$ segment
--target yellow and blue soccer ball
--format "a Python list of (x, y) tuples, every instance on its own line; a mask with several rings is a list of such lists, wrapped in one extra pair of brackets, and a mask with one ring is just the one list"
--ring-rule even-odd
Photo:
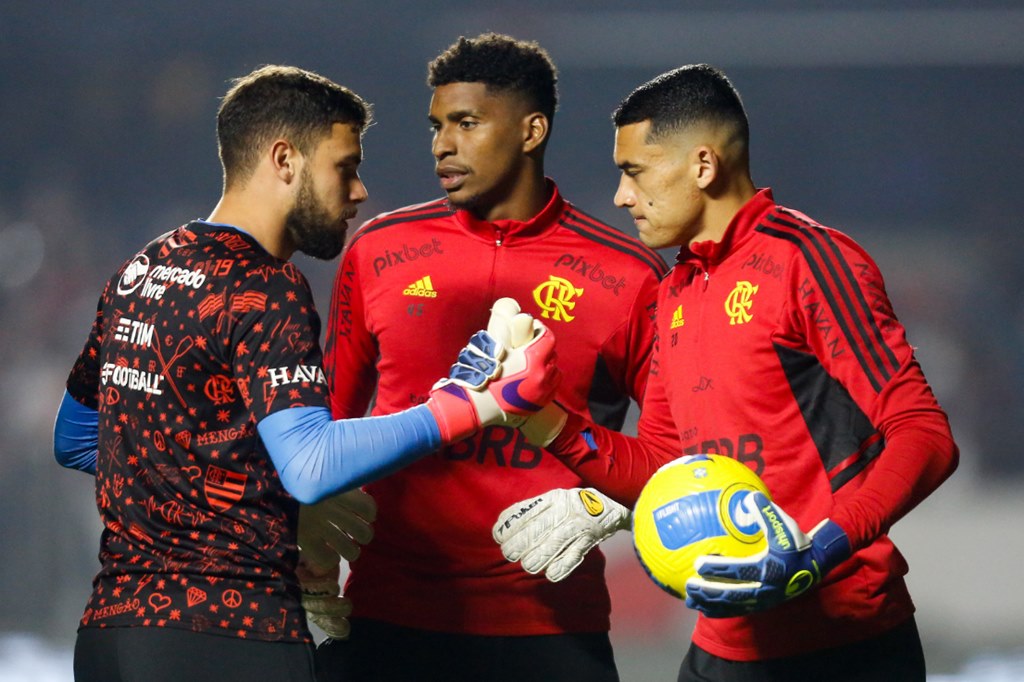
[(684, 598), (686, 581), (697, 574), (693, 565), (699, 556), (714, 554), (735, 557), (749, 556), (765, 549), (766, 540), (755, 516), (742, 508), (741, 503), (749, 492), (757, 490), (771, 496), (759, 476), (747, 466), (729, 457), (713, 454), (702, 454), (683, 457), (662, 466), (646, 483), (634, 508), (633, 521), (633, 540), (636, 553), (642, 566), (655, 583), (667, 592), (679, 598)]

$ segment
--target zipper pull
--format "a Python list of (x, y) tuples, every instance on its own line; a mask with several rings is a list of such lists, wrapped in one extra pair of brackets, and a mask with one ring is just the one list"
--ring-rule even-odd
[(503, 242), (503, 234), (501, 230), (496, 228), (496, 246), (501, 246)]
[(704, 271), (703, 286), (703, 290), (706, 291), (708, 284), (710, 276), (708, 270), (705, 269)]

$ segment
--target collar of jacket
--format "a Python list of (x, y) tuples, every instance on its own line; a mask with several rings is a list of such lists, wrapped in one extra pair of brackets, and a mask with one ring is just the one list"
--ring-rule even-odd
[(678, 263), (699, 263), (705, 266), (721, 262), (752, 234), (763, 215), (776, 205), (770, 188), (763, 188), (747, 201), (732, 219), (720, 241), (700, 241), (681, 248), (676, 259)]
[(455, 213), (456, 221), (470, 232), (490, 240), (497, 240), (506, 245), (510, 239), (521, 239), (541, 234), (556, 225), (566, 205), (553, 180), (547, 177), (546, 182), (550, 195), (548, 202), (538, 214), (526, 221), (505, 220), (485, 221), (477, 218), (468, 211), (459, 209)]

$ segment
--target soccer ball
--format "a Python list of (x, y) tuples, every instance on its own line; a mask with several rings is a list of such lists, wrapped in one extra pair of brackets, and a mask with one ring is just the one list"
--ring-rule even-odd
[(740, 506), (748, 492), (758, 490), (769, 496), (766, 486), (750, 468), (729, 457), (713, 454), (684, 456), (662, 466), (646, 483), (633, 510), (633, 542), (638, 559), (647, 573), (659, 587), (678, 598), (684, 598), (686, 580), (697, 575), (694, 564), (698, 557), (711, 554), (739, 557), (753, 555), (766, 547), (766, 540), (755, 516)]

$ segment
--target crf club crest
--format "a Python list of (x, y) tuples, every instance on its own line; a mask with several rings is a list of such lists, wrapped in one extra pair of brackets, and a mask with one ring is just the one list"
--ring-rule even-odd
[(220, 512), (228, 510), (242, 498), (248, 475), (223, 469), (214, 465), (209, 465), (204, 482), (204, 493), (211, 507)]

